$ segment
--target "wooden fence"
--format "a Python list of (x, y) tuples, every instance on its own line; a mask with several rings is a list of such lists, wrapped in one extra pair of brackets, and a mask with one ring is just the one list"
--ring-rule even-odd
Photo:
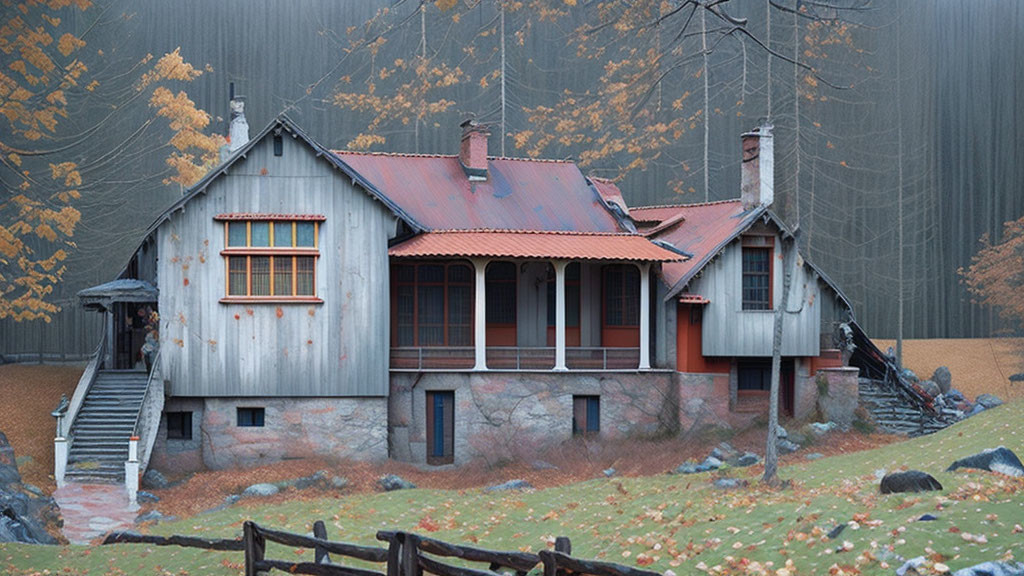
[[(543, 550), (536, 554), (513, 551), (498, 551), (454, 544), (408, 532), (379, 531), (376, 539), (387, 544), (387, 548), (328, 541), (325, 523), (319, 520), (313, 524), (313, 537), (265, 528), (251, 521), (245, 521), (242, 539), (209, 539), (177, 535), (166, 537), (125, 532), (111, 533), (102, 544), (137, 543), (164, 546), (174, 546), (223, 551), (240, 551), (244, 553), (245, 576), (276, 570), (288, 573), (321, 576), (421, 576), (428, 574), (439, 576), (500, 576), (510, 571), (519, 576), (524, 576), (541, 565), (544, 576), (590, 575), (595, 576), (662, 576), (658, 573), (618, 564), (571, 557), (571, 543), (568, 537), (557, 537), (553, 550)], [(305, 548), (314, 550), (314, 561), (308, 563), (267, 558), (267, 542), (294, 548)], [(347, 558), (384, 565), (384, 572), (342, 565), (340, 558)], [(445, 563), (438, 558), (454, 558), (463, 562), (485, 564), (487, 568), (474, 568)]]
[(0, 363), (31, 362), (64, 362), (88, 360), (98, 344), (104, 327), (103, 314), (83, 309), (78, 303), (77, 298), (54, 302), (62, 307), (58, 312), (53, 314), (50, 322), (39, 320), (17, 322), (10, 318), (0, 319)]

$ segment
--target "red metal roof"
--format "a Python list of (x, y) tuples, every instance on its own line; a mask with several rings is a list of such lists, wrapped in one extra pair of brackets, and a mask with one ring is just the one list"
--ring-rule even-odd
[(482, 229), (602, 232), (621, 232), (615, 219), (602, 205), (597, 192), (590, 186), (577, 166), (572, 162), (499, 158), (488, 158), (488, 180), (481, 182), (469, 182), (456, 156), (384, 154), (335, 151), (336, 156), (361, 176), (379, 192), (398, 205), (421, 225), (431, 230), (454, 229)]
[(590, 179), (595, 188), (606, 203), (618, 205), (622, 209), (624, 213), (629, 214), (629, 208), (625, 201), (621, 191), (615, 183), (610, 180), (601, 178), (591, 177)]
[(684, 293), (679, 295), (678, 301), (681, 303), (696, 304), (706, 304), (710, 303), (710, 300), (703, 296), (698, 294)]
[(671, 219), (677, 221), (663, 228), (659, 224), (650, 230), (660, 229), (651, 236), (656, 239), (668, 242), (677, 249), (692, 255), (690, 260), (667, 263), (662, 267), (662, 275), (667, 285), (673, 287), (683, 279), (689, 280), (695, 274), (730, 241), (748, 227), (762, 210), (744, 211), (740, 200), (725, 201), (691, 205), (636, 207), (630, 209), (631, 216), (637, 220), (670, 224)]
[(626, 234), (493, 230), (447, 230), (422, 234), (389, 249), (389, 255), (395, 257), (469, 257), (592, 260), (611, 260), (665, 262), (679, 260), (685, 257), (655, 245), (642, 236)]

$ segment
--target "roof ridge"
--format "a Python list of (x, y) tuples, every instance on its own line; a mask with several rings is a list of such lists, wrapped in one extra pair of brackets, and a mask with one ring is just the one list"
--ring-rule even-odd
[[(447, 158), (456, 159), (460, 156), (453, 154), (419, 153), (351, 150), (331, 149), (330, 151), (337, 155), (354, 155), (375, 156), (398, 157), (421, 158)], [(576, 164), (572, 160), (541, 158), (512, 157), (506, 156), (487, 156), (488, 160), (496, 160), (551, 163), (555, 163)]]
[(735, 199), (730, 199), (687, 204), (669, 204), (640, 206), (632, 206), (628, 209), (633, 210), (663, 209), (666, 208), (685, 208), (706, 206), (741, 202), (741, 198), (733, 198)]
[(642, 234), (636, 234), (628, 232), (603, 232), (583, 231), (561, 230), (535, 230), (513, 229), (469, 228), (468, 228), (466, 229), (437, 229), (425, 231), (424, 234), (448, 234), (471, 233), (501, 233), (520, 234), (553, 235), (590, 236), (633, 236), (644, 238)]

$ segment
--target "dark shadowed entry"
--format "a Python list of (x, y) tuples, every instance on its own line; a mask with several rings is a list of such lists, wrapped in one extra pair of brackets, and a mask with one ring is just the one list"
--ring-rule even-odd
[[(771, 358), (767, 359), (746, 359), (739, 362), (737, 368), (737, 411), (744, 412), (756, 412), (767, 411), (768, 401), (771, 384)], [(779, 405), (782, 415), (792, 416), (794, 411), (795, 392), (794, 387), (794, 362), (792, 358), (782, 358), (780, 366), (780, 378)]]
[(454, 391), (427, 391), (426, 398), (427, 463), (436, 465), (453, 463), (454, 459)]

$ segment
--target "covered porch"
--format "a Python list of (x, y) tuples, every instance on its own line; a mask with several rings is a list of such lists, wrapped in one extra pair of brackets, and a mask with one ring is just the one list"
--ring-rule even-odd
[(652, 264), (681, 257), (638, 236), (511, 232), (449, 232), (424, 234), (391, 249), (391, 337), (390, 366), (392, 371), (612, 371), (650, 370), (651, 300)]

